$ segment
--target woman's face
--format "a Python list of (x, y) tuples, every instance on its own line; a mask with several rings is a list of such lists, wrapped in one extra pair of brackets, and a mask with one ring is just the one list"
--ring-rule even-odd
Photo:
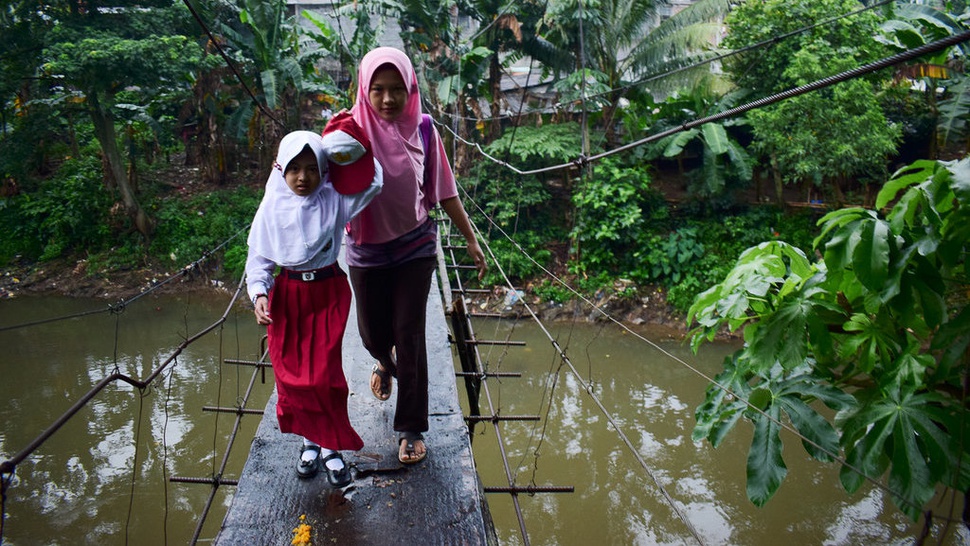
[(370, 104), (380, 117), (387, 121), (395, 121), (404, 110), (408, 97), (408, 90), (400, 73), (391, 65), (383, 65), (377, 69), (372, 77), (368, 93)]
[(321, 180), (318, 163), (315, 155), (310, 148), (305, 147), (302, 151), (287, 164), (284, 173), (285, 180), (289, 188), (295, 193), (300, 196), (307, 196), (313, 193), (320, 184)]

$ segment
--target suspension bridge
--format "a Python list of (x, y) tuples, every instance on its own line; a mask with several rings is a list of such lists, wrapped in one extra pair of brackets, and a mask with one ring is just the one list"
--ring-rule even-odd
[(381, 402), (371, 395), (368, 386), (372, 359), (363, 347), (356, 328), (356, 312), (353, 307), (343, 348), (345, 370), (352, 393), (348, 403), (352, 422), (364, 440), (365, 448), (345, 457), (356, 479), (344, 490), (334, 490), (324, 477), (298, 481), (293, 470), (300, 444), (299, 437), (281, 434), (276, 422), (275, 393), (268, 402), (233, 499), (215, 544), (220, 546), (254, 544), (286, 544), (293, 537), (293, 514), (307, 515), (307, 521), (316, 522), (315, 535), (338, 544), (386, 544), (390, 540), (408, 543), (496, 544), (482, 487), (478, 480), (467, 428), (458, 397), (450, 339), (439, 282), (435, 282), (427, 304), (427, 344), (429, 363), (429, 410), (430, 430), (425, 434), (430, 454), (421, 464), (405, 466), (397, 461), (398, 441), (392, 427), (396, 388), (389, 400)]
[[(345, 345), (345, 363), (352, 391), (350, 414), (361, 419), (356, 424), (365, 440), (365, 448), (348, 459), (356, 477), (354, 484), (344, 491), (333, 491), (323, 478), (304, 483), (291, 478), (298, 448), (295, 439), (284, 438), (275, 427), (275, 397), (260, 408), (248, 407), (248, 392), (236, 407), (210, 407), (205, 410), (236, 415), (229, 448), (236, 442), (241, 421), (263, 415), (242, 473), (237, 480), (225, 475), (227, 455), (212, 476), (172, 476), (170, 481), (210, 485), (210, 500), (201, 514), (193, 544), (197, 542), (218, 488), (231, 485), (237, 489), (215, 542), (220, 545), (290, 543), (294, 513), (307, 514), (321, 540), (355, 544), (385, 543), (389, 540), (475, 544), (490, 544), (496, 541), (488, 514), (487, 493), (508, 493), (515, 502), (523, 544), (529, 544), (527, 525), (515, 500), (521, 494), (570, 492), (571, 485), (523, 486), (517, 484), (504, 452), (500, 421), (512, 419), (539, 419), (532, 416), (498, 416), (488, 389), (488, 372), (481, 367), (475, 353), (487, 340), (477, 340), (462, 306), (464, 292), (458, 277), (453, 287), (447, 274), (442, 274), (437, 288), (441, 298), (429, 298), (429, 354), (431, 365), (431, 429), (427, 435), (430, 455), (422, 465), (404, 468), (396, 461), (397, 441), (390, 426), (394, 399), (381, 403), (368, 396), (369, 359), (356, 338), (352, 316)], [(970, 39), (970, 34), (965, 33), (677, 127), (596, 156), (582, 157), (572, 164), (533, 170), (514, 170), (520, 175), (578, 166), (702, 124), (739, 115), (744, 112), (867, 74)], [(225, 315), (211, 326), (189, 337), (145, 378), (132, 377), (117, 371), (107, 376), (28, 445), (0, 464), (4, 503), (16, 468), (110, 383), (123, 382), (143, 391), (162, 375), (183, 349), (224, 322)], [(507, 483), (492, 487), (478, 481), (468, 433), (469, 426), (479, 422), (492, 424), (502, 453)], [(705, 543), (691, 522), (605, 408), (593, 398), (630, 452), (698, 543)], [(260, 361), (227, 361), (226, 365), (252, 367), (250, 388), (264, 378), (270, 362)], [(454, 259), (455, 250), (444, 237), (441, 271), (461, 268)], [(464, 381), (469, 413), (462, 412), (457, 385)], [(452, 349), (458, 353), (462, 371), (455, 374)], [(582, 375), (571, 369), (578, 381), (583, 382)], [(584, 390), (592, 394), (594, 390), (584, 383)], [(562, 351), (564, 363), (573, 366)], [(241, 293), (238, 287), (231, 306)]]
[[(290, 544), (297, 515), (312, 529), (313, 543), (376, 544), (394, 540), (441, 543), (498, 544), (488, 509), (486, 493), (525, 494), (572, 492), (573, 486), (518, 486), (501, 445), (507, 483), (489, 486), (480, 483), (471, 447), (471, 434), (477, 422), (492, 422), (500, 440), (500, 420), (538, 420), (539, 416), (497, 416), (484, 380), (495, 373), (486, 373), (476, 358), (479, 344), (521, 345), (515, 341), (475, 339), (469, 314), (464, 311), (465, 290), (461, 285), (460, 270), (475, 268), (458, 264), (464, 248), (452, 246), (449, 224), (443, 225), (438, 270), (427, 305), (430, 403), (429, 407), (428, 458), (418, 465), (402, 465), (397, 459), (397, 435), (392, 428), (396, 391), (383, 403), (371, 395), (368, 385), (372, 359), (363, 347), (356, 328), (356, 313), (353, 305), (344, 342), (344, 368), (351, 391), (348, 413), (366, 445), (360, 452), (344, 454), (355, 480), (342, 490), (330, 487), (323, 472), (312, 480), (299, 480), (294, 473), (300, 444), (298, 436), (281, 434), (276, 420), (275, 391), (262, 408), (249, 405), (256, 383), (269, 381), (272, 368), (263, 345), (259, 359), (224, 358), (222, 366), (251, 370), (248, 385), (233, 406), (209, 405), (201, 411), (234, 415), (224, 454), (213, 453), (213, 472), (200, 476), (169, 476), (167, 481), (191, 487), (209, 487), (209, 497), (199, 516), (191, 545), (203, 540), (203, 529), (222, 488), (232, 488), (230, 505), (213, 543), (223, 546), (247, 544)], [(241, 281), (224, 315), (196, 333), (187, 335), (180, 345), (141, 379), (116, 369), (101, 380), (25, 447), (0, 463), (5, 515), (7, 495), (17, 468), (112, 384), (125, 383), (144, 393), (166, 377), (186, 348), (222, 326), (238, 298), (245, 295)], [(239, 435), (244, 420), (260, 419), (241, 473), (234, 477), (229, 464), (230, 452), (244, 448), (248, 438)], [(75, 319), (106, 311), (101, 309), (14, 326), (20, 328), (65, 319)], [(198, 268), (198, 261), (154, 287), (160, 287)], [(514, 501), (524, 545), (529, 543), (524, 517)], [(120, 314), (126, 306), (148, 294), (144, 293), (106, 310)], [(458, 383), (465, 384), (467, 414), (459, 398)], [(482, 400), (487, 406), (484, 412), (478, 408)], [(462, 371), (456, 372), (456, 354)], [(136, 469), (131, 480), (139, 480)]]

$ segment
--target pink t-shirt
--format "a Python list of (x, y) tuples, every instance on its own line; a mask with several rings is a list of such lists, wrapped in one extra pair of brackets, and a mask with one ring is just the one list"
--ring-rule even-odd
[[(352, 244), (375, 244), (386, 243), (403, 236), (421, 226), (428, 218), (428, 213), (438, 202), (458, 195), (456, 182), (437, 130), (432, 125), (431, 140), (428, 146), (428, 155), (424, 156), (424, 149), (415, 150), (421, 165), (427, 169), (427, 179), (405, 166), (404, 172), (389, 174), (386, 165), (384, 169), (384, 189), (357, 217), (351, 221), (349, 234)], [(387, 144), (371, 142), (376, 149)], [(398, 141), (397, 145), (407, 145), (411, 143)]]

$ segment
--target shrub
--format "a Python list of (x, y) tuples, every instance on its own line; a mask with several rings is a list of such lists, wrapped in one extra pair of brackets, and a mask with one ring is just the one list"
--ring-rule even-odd
[(10, 234), (0, 251), (7, 260), (15, 254), (43, 261), (56, 258), (69, 251), (97, 251), (106, 247), (111, 239), (108, 214), (113, 200), (102, 184), (101, 166), (96, 155), (85, 155), (81, 157), (66, 160), (52, 177), (40, 183), (38, 191), (17, 196), (8, 200), (9, 215), (5, 214), (5, 233)]
[(164, 263), (179, 267), (189, 264), (217, 250), (221, 251), (226, 260), (224, 274), (241, 274), (244, 267), (246, 248), (246, 237), (253, 215), (258, 207), (261, 195), (251, 188), (243, 186), (238, 188), (195, 195), (187, 199), (158, 200), (156, 207), (157, 228), (149, 249), (150, 255)]

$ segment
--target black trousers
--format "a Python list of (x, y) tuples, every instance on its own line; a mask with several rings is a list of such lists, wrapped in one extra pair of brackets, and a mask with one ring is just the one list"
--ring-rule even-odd
[(397, 378), (397, 401), (393, 429), (399, 432), (423, 432), (428, 430), (428, 364), (426, 342), (426, 309), (432, 276), (436, 266), (436, 258), (430, 257), (411, 260), (390, 268), (373, 268), (349, 267), (350, 277), (356, 303), (358, 326), (364, 348)]

